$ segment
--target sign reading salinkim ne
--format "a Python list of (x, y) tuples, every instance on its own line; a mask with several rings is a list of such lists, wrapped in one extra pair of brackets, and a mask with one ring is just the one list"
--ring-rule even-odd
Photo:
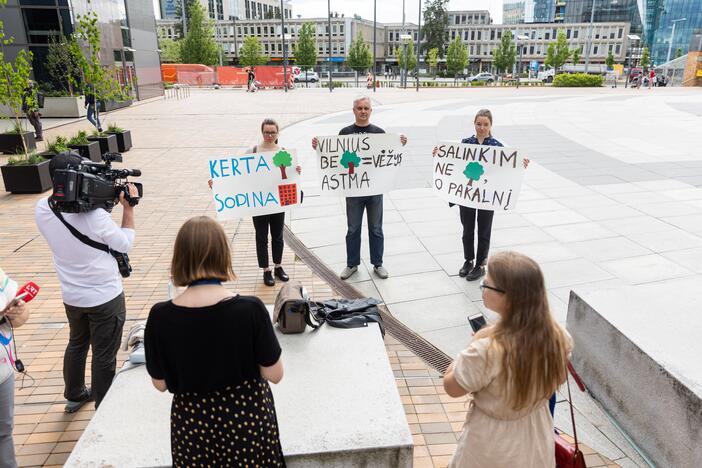
[(300, 204), (300, 193), (299, 176), (296, 170), (297, 162), (296, 151), (288, 149), (282, 149), (277, 151), (216, 158), (210, 158), (208, 162), (209, 176), (212, 181), (212, 193), (218, 221), (251, 216), (283, 212), (286, 207)]
[(321, 193), (348, 197), (378, 195), (394, 190), (403, 158), (399, 134), (352, 134), (334, 136), (318, 137), (317, 153), (321, 172)]
[(449, 202), (468, 207), (494, 211), (506, 211), (515, 209), (523, 179), (524, 173), (523, 159), (514, 148), (442, 142), (437, 148), (437, 152), (433, 159), (433, 187), (440, 197)]

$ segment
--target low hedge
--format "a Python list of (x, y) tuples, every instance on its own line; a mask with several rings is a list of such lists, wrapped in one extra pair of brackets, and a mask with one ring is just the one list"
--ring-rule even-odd
[(603, 77), (599, 75), (593, 75), (582, 73), (570, 74), (565, 73), (554, 76), (553, 84), (554, 87), (601, 87), (603, 84)]

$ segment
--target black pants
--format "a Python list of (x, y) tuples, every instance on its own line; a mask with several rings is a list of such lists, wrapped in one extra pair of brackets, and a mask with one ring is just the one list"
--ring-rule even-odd
[(69, 400), (76, 401), (81, 400), (85, 393), (85, 369), (88, 350), (92, 346), (92, 356), (91, 373), (92, 389), (97, 408), (107, 392), (115, 375), (116, 363), (116, 355), (120, 345), (126, 312), (124, 292), (121, 294), (108, 302), (98, 306), (85, 308), (72, 306), (64, 304), (70, 328), (69, 342), (64, 355), (63, 373), (65, 385), (64, 397)]
[[(490, 244), (492, 223), (494, 211), (483, 210), (461, 206), (459, 206), (461, 223), (463, 227), (463, 234), (462, 238), (464, 253), (464, 259), (468, 261), (476, 259), (476, 266), (485, 265), (488, 256)], [(477, 252), (477, 259), (474, 252), (474, 237), (476, 216), (477, 211), (477, 229), (478, 233)]]
[(269, 268), (268, 245), (268, 231), (270, 230), (272, 249), (273, 264), (281, 265), (284, 245), (283, 233), (285, 217), (285, 212), (268, 215), (254, 216), (253, 221), (256, 237), (256, 249), (259, 268)]

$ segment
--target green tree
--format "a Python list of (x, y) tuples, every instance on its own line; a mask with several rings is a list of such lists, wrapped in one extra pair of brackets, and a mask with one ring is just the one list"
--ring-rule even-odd
[(682, 56), (683, 55), (683, 51), (682, 48), (678, 47), (675, 52), (675, 57), (676, 59)]
[(204, 9), (200, 2), (193, 2), (188, 9), (189, 14), (187, 34), (181, 43), (181, 58), (184, 63), (211, 65), (216, 65), (219, 61), (220, 48), (213, 38), (214, 34), (214, 26), (212, 21), (206, 17)]
[(81, 81), (81, 67), (76, 55), (80, 53), (80, 46), (78, 45), (74, 35), (72, 35), (68, 38), (62, 35), (55, 36), (51, 35), (49, 38), (49, 43), (45, 65), (52, 82), (73, 96), (74, 89), (78, 89)]
[(396, 48), (395, 50), (395, 54), (398, 60), (398, 65), (403, 71), (406, 63), (408, 73), (416, 67), (417, 61), (416, 54), (414, 50), (414, 42), (411, 37), (408, 42), (406, 48), (404, 45)]
[[(190, 7), (195, 3), (199, 3), (199, 0), (177, 0), (176, 3), (175, 16), (179, 21), (175, 25), (176, 35), (181, 38), (183, 37), (183, 6), (185, 6), (186, 18), (186, 22), (188, 25), (190, 20), (189, 15)], [(182, 5), (184, 1), (185, 5)]]
[(493, 49), (493, 64), (498, 73), (503, 73), (507, 70), (512, 68), (516, 60), (517, 50), (510, 31), (504, 31), (502, 35), (499, 47)]
[(457, 37), (449, 44), (446, 57), (446, 65), (449, 73), (453, 75), (455, 80), (458, 73), (460, 73), (464, 70), (468, 63), (468, 51), (466, 46), (461, 42), (460, 37)]
[(650, 63), (650, 56), (649, 49), (646, 47), (643, 48), (642, 56), (640, 62), (641, 66), (644, 70), (647, 69)]
[(425, 23), (422, 28), (422, 37), (424, 40), (422, 47), (426, 51), (436, 48), (438, 52), (438, 57), (443, 58), (445, 53), (448, 34), (448, 26), (449, 20), (447, 8), (448, 0), (425, 0), (425, 9), (423, 15)]
[(435, 74), (438, 64), (438, 50), (437, 48), (433, 48), (428, 51), (427, 56), (427, 61), (431, 70), (432, 69)]
[(572, 49), (571, 53), (572, 59), (572, 63), (575, 65), (579, 64), (580, 62), (581, 55), (581, 51), (580, 47), (576, 47)]
[(611, 51), (610, 51), (605, 61), (605, 65), (606, 64), (608, 70), (612, 70), (615, 60), (613, 55)]
[(182, 63), (181, 52), (182, 40), (176, 40), (165, 38), (158, 38), (159, 46), (160, 51), (161, 63)]
[(571, 52), (568, 46), (566, 35), (564, 31), (558, 31), (556, 42), (550, 43), (547, 50), (547, 56), (544, 62), (545, 65), (553, 67), (556, 73), (566, 63), (571, 54)]
[(348, 66), (357, 72), (356, 77), (356, 86), (358, 86), (358, 72), (362, 72), (372, 67), (373, 57), (369, 45), (364, 40), (360, 32), (358, 32), (357, 37), (353, 39), (349, 48), (347, 62), (348, 62)]
[(354, 167), (357, 167), (361, 162), (360, 158), (355, 151), (353, 152), (345, 151), (340, 162), (344, 168), (348, 169), (350, 175), (354, 174)]
[[(312, 23), (304, 23), (301, 27), (295, 51), (295, 59), (298, 66), (302, 69), (306, 70), (316, 65), (317, 61), (317, 49), (318, 51), (314, 26)], [(305, 80), (306, 88), (309, 82)]]
[(484, 172), (484, 168), (480, 163), (476, 162), (469, 162), (466, 166), (463, 172), (464, 176), (469, 180), (468, 185), (472, 186), (473, 181), (478, 181)]
[(281, 174), (281, 179), (287, 179), (286, 170), (285, 172), (286, 167), (290, 167), (292, 164), (292, 159), (291, 155), (287, 151), (281, 150), (276, 153), (273, 158), (273, 164), (280, 168)]
[(268, 62), (268, 57), (262, 54), (262, 47), (257, 37), (253, 36), (249, 36), (244, 39), (243, 46), (239, 49), (239, 62), (246, 67), (253, 67), (264, 64)]

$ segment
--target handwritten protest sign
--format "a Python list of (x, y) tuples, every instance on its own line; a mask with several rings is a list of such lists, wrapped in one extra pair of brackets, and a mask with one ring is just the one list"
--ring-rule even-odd
[(402, 162), (402, 156), (400, 138), (398, 134), (353, 134), (323, 137), (318, 137), (317, 154), (322, 176), (320, 181), (322, 193), (341, 196), (362, 196), (382, 194), (395, 188), (395, 184)]
[(449, 202), (464, 206), (494, 211), (506, 211), (515, 209), (521, 187), (524, 173), (523, 160), (514, 148), (451, 143), (444, 142), (439, 145), (433, 160), (433, 178), (434, 188), (440, 197)]
[(297, 165), (296, 151), (287, 149), (274, 152), (266, 152), (236, 156), (208, 159), (209, 175), (213, 182), (212, 191), (218, 220), (235, 219), (254, 215), (271, 214), (284, 211), (285, 207), (296, 205), (300, 202), (300, 193), (299, 176), (295, 169)]

